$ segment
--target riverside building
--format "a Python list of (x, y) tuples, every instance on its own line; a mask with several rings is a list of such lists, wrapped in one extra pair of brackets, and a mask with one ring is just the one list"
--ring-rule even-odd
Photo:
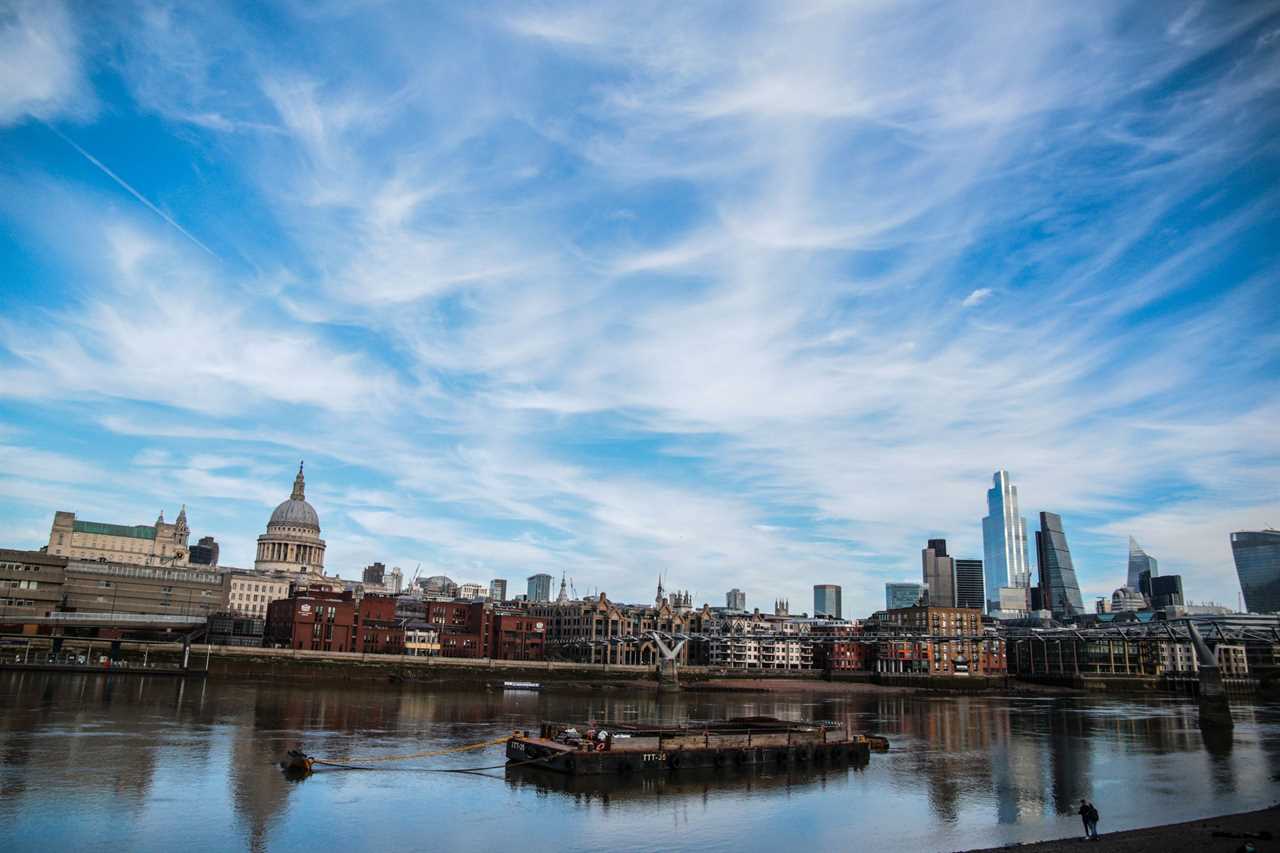
[(1019, 515), (1017, 489), (1011, 482), (1007, 471), (999, 470), (993, 476), (994, 486), (987, 492), (988, 514), (983, 520), (984, 570), (986, 574), (985, 593), (988, 612), (1001, 610), (1001, 588), (1027, 589), (1030, 585), (1030, 573), (1028, 563), (1028, 545), (1025, 519)]
[(165, 523), (163, 510), (153, 525), (127, 525), (79, 520), (74, 512), (59, 511), (55, 513), (47, 548), (47, 554), (73, 559), (142, 565), (186, 566), (189, 560), (187, 516), (184, 505), (174, 523)]

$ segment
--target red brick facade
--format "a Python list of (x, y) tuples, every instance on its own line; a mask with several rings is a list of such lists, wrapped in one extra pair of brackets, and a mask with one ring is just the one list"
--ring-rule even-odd
[(313, 591), (292, 598), (275, 600), (268, 605), (265, 635), (265, 644), (300, 650), (343, 652), (352, 651), (353, 630), (355, 618), (355, 607), (350, 592), (336, 593)]
[(365, 595), (358, 606), (355, 619), (353, 649), (358, 652), (375, 654), (404, 654), (404, 631), (396, 617), (396, 601), (394, 597), (378, 595)]
[(545, 623), (542, 618), (529, 615), (525, 613), (500, 613), (492, 615), (492, 629), (493, 639), (491, 645), (492, 656), (496, 658), (511, 660), (544, 660)]

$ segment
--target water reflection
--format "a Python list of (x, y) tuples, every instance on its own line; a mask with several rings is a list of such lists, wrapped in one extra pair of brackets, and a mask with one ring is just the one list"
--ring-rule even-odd
[[(176, 837), (192, 848), (267, 850), (321, 837), (355, 847), (421, 847), (421, 825), (405, 815), (434, 815), (441, 848), (486, 850), (498, 815), (503, 836), (515, 834), (531, 849), (642, 849), (651, 842), (655, 819), (693, 846), (714, 845), (729, 833), (749, 839), (749, 847), (788, 846), (800, 830), (839, 843), (853, 835), (877, 849), (958, 849), (1073, 833), (1075, 804), (1084, 796), (1105, 803), (1109, 829), (1155, 823), (1172, 813), (1190, 817), (1266, 805), (1280, 780), (1280, 714), (1275, 707), (1240, 705), (1234, 736), (1200, 732), (1194, 703), (1172, 700), (1143, 703), (1097, 698), (1014, 699), (896, 694), (681, 694), (617, 691), (522, 693), (491, 691), (199, 682), (170, 679), (20, 672), (0, 674), (0, 821), (16, 841), (12, 848), (171, 849)], [(508, 768), (490, 779), (407, 772), (322, 774), (299, 786), (284, 779), (275, 762), (293, 746), (341, 761), (484, 741), (547, 720), (583, 721), (712, 719), (740, 715), (831, 721), (889, 736), (894, 748), (862, 768), (762, 768), (611, 779), (571, 779), (534, 768)], [(461, 767), (502, 761), (498, 753), (431, 758), (431, 765)]]

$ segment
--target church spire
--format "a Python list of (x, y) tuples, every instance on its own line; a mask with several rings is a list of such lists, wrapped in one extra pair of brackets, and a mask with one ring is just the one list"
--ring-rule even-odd
[(291, 495), (291, 499), (296, 500), (305, 500), (305, 484), (303, 470), (303, 462), (300, 461), (299, 470), (294, 482), (293, 490)]

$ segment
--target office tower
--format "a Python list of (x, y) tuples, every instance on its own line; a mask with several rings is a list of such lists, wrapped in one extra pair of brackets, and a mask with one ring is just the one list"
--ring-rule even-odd
[(1052, 612), (1055, 618), (1064, 618), (1082, 614), (1084, 610), (1079, 587), (1060, 516), (1049, 512), (1040, 512), (1040, 530), (1036, 532), (1036, 544), (1041, 587), (1044, 607)]
[(1095, 613), (1099, 614), (1110, 613), (1112, 605), (1111, 599), (1100, 596), (1096, 598), (1095, 605)]
[(886, 609), (891, 610), (915, 606), (921, 603), (924, 592), (923, 584), (906, 582), (890, 582), (885, 584), (886, 596)]
[(1247, 611), (1253, 613), (1267, 613), (1280, 611), (1280, 531), (1273, 529), (1259, 531), (1240, 531), (1231, 533), (1231, 543), (1237, 572)]
[(1128, 569), (1126, 586), (1131, 589), (1141, 590), (1141, 574), (1148, 571), (1151, 578), (1158, 575), (1158, 561), (1144, 552), (1132, 536), (1129, 539), (1129, 548)]
[(507, 581), (504, 579), (491, 579), (489, 586), (489, 600), (496, 602), (502, 602), (507, 601)]
[(552, 575), (541, 573), (528, 577), (527, 582), (527, 600), (531, 602), (549, 602), (551, 598), (551, 587), (553, 580)]
[(1030, 574), (1028, 563), (1026, 520), (1019, 515), (1017, 489), (1011, 484), (1007, 470), (996, 471), (993, 477), (994, 487), (987, 492), (988, 516), (983, 519), (985, 590), (988, 611), (1000, 609), (999, 590), (1003, 587), (1030, 587)]
[(1139, 611), (1147, 609), (1147, 601), (1139, 591), (1123, 587), (1115, 590), (1112, 595), (1111, 604), (1111, 612)]
[(746, 597), (745, 593), (735, 587), (726, 594), (726, 605), (727, 609), (737, 611), (745, 611), (746, 607)]
[(954, 560), (946, 553), (946, 543), (944, 539), (930, 539), (926, 548), (922, 550), (922, 567), (923, 581), (927, 589), (926, 597), (930, 607), (956, 607), (955, 574)]
[(385, 564), (380, 562), (376, 562), (363, 569), (362, 576), (362, 583), (379, 587), (383, 585), (386, 572)]
[(954, 559), (954, 568), (956, 607), (978, 609), (984, 609), (984, 569), (982, 560), (972, 559)]
[(814, 617), (842, 618), (841, 593), (841, 586), (829, 584), (820, 584), (813, 587), (814, 601)]
[(1168, 575), (1150, 578), (1150, 597), (1152, 608), (1158, 610), (1172, 606), (1180, 607), (1184, 605), (1182, 582), (1180, 575)]
[(203, 536), (196, 545), (189, 546), (188, 559), (191, 564), (213, 566), (217, 567), (219, 556), (219, 546), (213, 536)]

